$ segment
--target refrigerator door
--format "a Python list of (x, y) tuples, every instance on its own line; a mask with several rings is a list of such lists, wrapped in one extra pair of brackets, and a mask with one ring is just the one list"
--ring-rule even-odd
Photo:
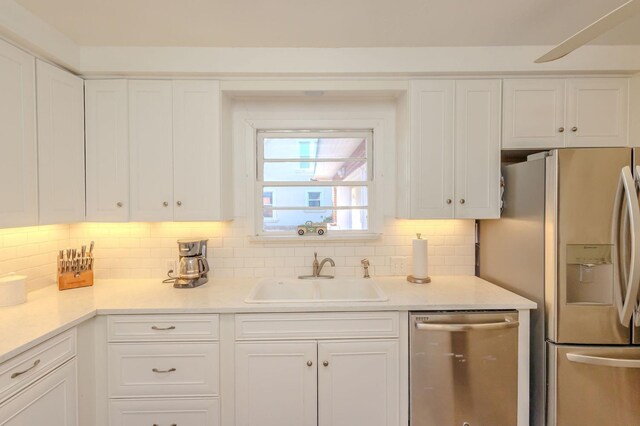
[(620, 323), (626, 326), (630, 321), (636, 308), (640, 286), (640, 252), (637, 248), (638, 238), (640, 238), (640, 208), (637, 195), (636, 184), (629, 167), (625, 166), (621, 171), (614, 206), (612, 234), (614, 246), (616, 250), (615, 255), (618, 266), (614, 289), (615, 300), (618, 311)]
[(549, 342), (548, 346), (549, 360), (549, 385), (548, 426), (626, 426), (639, 424), (640, 414), (640, 347), (572, 346), (555, 345)]
[[(574, 149), (556, 150), (547, 158), (546, 177), (545, 234), (545, 301), (547, 320), (547, 335), (550, 340), (557, 343), (600, 344), (630, 344), (629, 324), (621, 324), (616, 299), (616, 284), (624, 275), (618, 267), (618, 248), (612, 235), (614, 211), (619, 212), (616, 199), (621, 169), (631, 164), (631, 150), (627, 148), (609, 148), (605, 149)], [(631, 219), (623, 219), (620, 223), (632, 225)]]

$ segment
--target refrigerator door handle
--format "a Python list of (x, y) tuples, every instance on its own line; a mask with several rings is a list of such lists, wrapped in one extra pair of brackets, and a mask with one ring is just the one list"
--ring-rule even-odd
[[(628, 327), (637, 305), (638, 293), (640, 289), (640, 250), (637, 249), (638, 238), (640, 235), (640, 207), (636, 187), (636, 183), (631, 174), (630, 167), (626, 166), (622, 168), (620, 179), (616, 193), (615, 206), (622, 206), (622, 197), (625, 197), (629, 222), (631, 245), (630, 249), (631, 253), (629, 266), (625, 288), (626, 292), (622, 295), (622, 289), (619, 284), (615, 286), (616, 290), (616, 303), (618, 310), (620, 323), (624, 326)], [(620, 243), (620, 210), (614, 210), (613, 230), (613, 238), (617, 248)]]
[(568, 360), (572, 362), (601, 366), (624, 368), (640, 368), (640, 359), (614, 358), (581, 354), (573, 353), (567, 353), (566, 355)]

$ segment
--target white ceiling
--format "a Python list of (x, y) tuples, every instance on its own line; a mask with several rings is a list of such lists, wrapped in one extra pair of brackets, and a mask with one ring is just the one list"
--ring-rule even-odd
[[(54, 0), (14, 0), (80, 45), (89, 46), (180, 46), (203, 47), (385, 47), (554, 45), (627, 0)], [(598, 44), (640, 44), (640, 17), (637, 16), (596, 40)]]

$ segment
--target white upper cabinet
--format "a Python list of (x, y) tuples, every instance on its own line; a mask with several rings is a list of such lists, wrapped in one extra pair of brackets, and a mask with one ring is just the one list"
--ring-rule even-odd
[(35, 88), (35, 63), (33, 57), (7, 43), (0, 41), (0, 152), (0, 208), (0, 228), (37, 225), (38, 221), (37, 168), (37, 158)]
[(173, 81), (173, 136), (174, 178), (174, 221), (214, 220), (222, 218), (221, 191), (222, 178), (221, 173), (222, 162), (226, 160), (221, 157), (220, 128), (220, 90), (218, 81)]
[(84, 132), (84, 109), (83, 80), (63, 70), (41, 61), (36, 60), (37, 80), (37, 111), (39, 182), (39, 224), (46, 224), (79, 222), (84, 221), (85, 215)]
[(456, 82), (456, 87), (455, 162), (455, 218), (499, 218), (500, 190), (500, 129), (501, 107), (501, 82), (497, 80), (468, 80)]
[(625, 78), (587, 78), (583, 79), (571, 79), (567, 81), (567, 147), (587, 147), (628, 146), (628, 106), (629, 80)]
[(503, 128), (503, 147), (514, 149), (539, 148), (556, 148), (564, 146), (564, 134), (566, 130), (565, 117), (565, 82), (561, 79), (517, 79), (517, 80), (504, 80), (504, 90), (503, 101), (504, 105)]
[(582, 78), (580, 79), (513, 79), (504, 81), (503, 114), (503, 149), (540, 149), (570, 147), (595, 147), (628, 146), (628, 114), (629, 78)]
[(455, 82), (450, 80), (432, 80), (428, 81), (412, 81), (410, 96), (410, 144), (407, 159), (410, 171), (409, 176), (410, 191), (409, 216), (415, 218), (445, 218), (453, 216), (453, 140), (454, 102)]
[(127, 222), (129, 218), (129, 170), (128, 85), (126, 80), (87, 80), (85, 84), (86, 132), (86, 173), (87, 221)]
[(399, 168), (409, 167), (410, 172), (405, 174), (409, 188), (409, 201), (400, 199), (398, 216), (411, 219), (472, 218), (494, 218), (499, 216), (500, 158), (500, 114), (501, 84), (499, 80), (427, 80), (411, 82), (410, 95), (410, 139), (404, 153), (400, 153)]
[(132, 221), (173, 221), (173, 188), (172, 85), (171, 81), (149, 81), (131, 80), (129, 85), (130, 189), (130, 217)]

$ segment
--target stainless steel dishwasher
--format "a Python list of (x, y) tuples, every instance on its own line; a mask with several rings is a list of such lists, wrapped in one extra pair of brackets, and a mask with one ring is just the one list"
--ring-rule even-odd
[(518, 311), (474, 311), (470, 312), (412, 312), (410, 318), (410, 426), (512, 426), (517, 425)]

